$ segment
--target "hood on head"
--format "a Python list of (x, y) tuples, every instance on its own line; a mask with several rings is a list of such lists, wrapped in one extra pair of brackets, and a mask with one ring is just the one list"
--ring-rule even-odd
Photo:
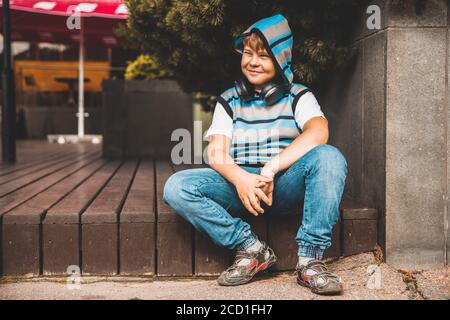
[(282, 76), (283, 80), (290, 84), (293, 82), (293, 74), (291, 69), (293, 38), (291, 30), (285, 17), (281, 13), (273, 16), (259, 20), (242, 33), (234, 42), (233, 49), (242, 55), (243, 49), (243, 43), (245, 38), (254, 32), (261, 38), (265, 45), (267, 51), (274, 62), (277, 74)]

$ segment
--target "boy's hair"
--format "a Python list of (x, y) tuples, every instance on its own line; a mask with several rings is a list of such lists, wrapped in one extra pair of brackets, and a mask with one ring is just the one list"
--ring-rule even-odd
[(265, 47), (263, 42), (259, 36), (256, 33), (252, 32), (251, 35), (250, 35), (246, 37), (245, 38), (243, 42), (243, 47), (248, 46), (253, 50), (257, 52), (265, 51)]

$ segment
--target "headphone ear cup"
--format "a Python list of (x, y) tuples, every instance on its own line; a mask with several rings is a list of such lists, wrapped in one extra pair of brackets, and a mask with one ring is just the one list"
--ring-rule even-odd
[(242, 100), (246, 102), (250, 101), (253, 97), (254, 93), (253, 87), (248, 84), (243, 78), (242, 78), (237, 81), (235, 81), (235, 88), (239, 96)]
[(286, 93), (288, 88), (285, 84), (279, 84), (271, 82), (270, 82), (262, 89), (261, 93), (261, 97), (263, 98), (267, 105), (273, 105), (283, 98), (283, 97)]

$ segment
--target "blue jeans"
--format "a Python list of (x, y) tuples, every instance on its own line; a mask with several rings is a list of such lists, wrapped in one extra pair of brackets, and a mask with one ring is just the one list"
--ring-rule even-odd
[[(315, 258), (322, 259), (324, 250), (331, 246), (332, 229), (338, 220), (339, 214), (339, 206), (343, 193), (347, 171), (347, 164), (345, 158), (336, 147), (326, 144), (322, 144), (309, 151), (287, 169), (277, 173), (275, 176), (272, 206), (268, 206), (261, 200), (261, 207), (265, 210), (264, 215), (291, 214), (298, 213), (303, 203), (303, 216), (301, 225), (296, 236), (296, 241), (299, 247), (298, 255)], [(239, 217), (235, 217), (236, 213), (248, 212), (238, 196), (235, 186), (212, 168), (197, 168), (180, 171), (170, 176), (165, 185), (163, 195), (164, 201), (199, 231), (205, 233), (210, 236), (214, 243), (232, 249), (242, 250), (250, 246), (257, 240), (257, 236), (252, 232), (250, 225)], [(241, 166), (246, 171), (259, 174), (262, 168)]]

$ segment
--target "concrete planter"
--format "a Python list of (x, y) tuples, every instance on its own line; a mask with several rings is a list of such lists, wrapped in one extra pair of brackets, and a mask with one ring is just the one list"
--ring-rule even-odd
[(192, 113), (192, 99), (191, 95), (184, 93), (175, 81), (167, 80), (156, 80), (152, 81), (142, 80), (104, 80), (103, 85), (103, 156), (107, 158), (142, 157), (169, 158), (172, 148), (179, 141), (171, 141), (171, 133), (178, 128), (183, 128), (192, 133), (193, 122)]
[[(76, 115), (77, 111), (77, 107), (51, 106), (27, 106), (17, 111), (18, 117), (18, 138), (39, 139), (46, 139), (48, 134), (77, 134), (77, 119)], [(98, 134), (101, 132), (102, 114), (102, 110), (99, 108), (88, 108), (84, 110), (90, 115), (85, 118), (85, 134)]]

